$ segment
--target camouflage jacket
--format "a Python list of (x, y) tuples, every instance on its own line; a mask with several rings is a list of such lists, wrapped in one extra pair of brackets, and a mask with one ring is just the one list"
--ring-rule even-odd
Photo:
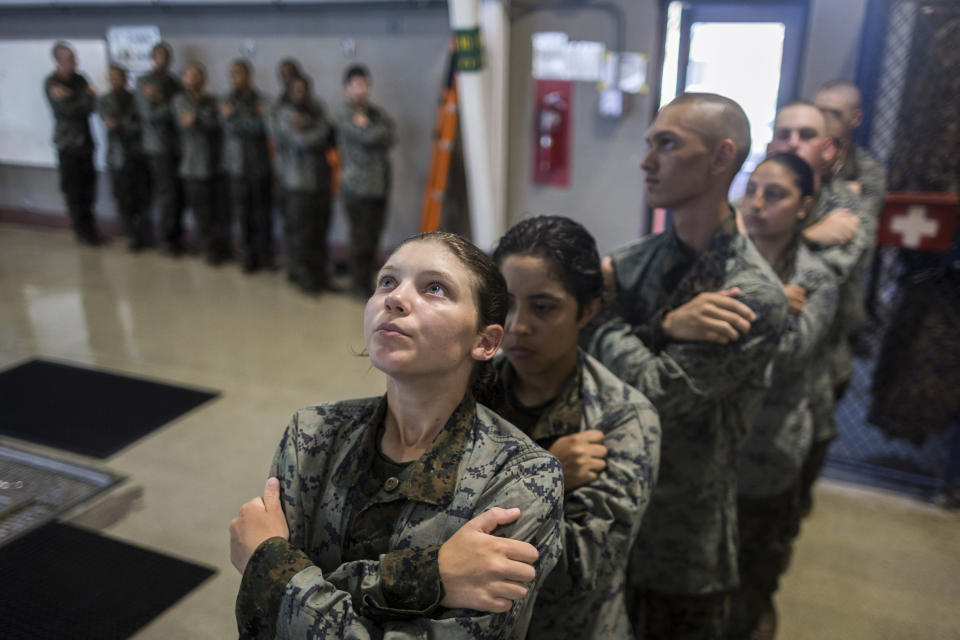
[[(180, 156), (179, 174), (182, 178), (200, 180), (215, 178), (221, 171), (220, 159), (222, 140), (217, 101), (211, 94), (204, 94), (195, 98), (185, 91), (174, 96), (172, 105), (180, 132)], [(186, 127), (180, 126), (180, 116), (191, 111), (195, 117), (193, 124)]]
[[(563, 551), (559, 562), (546, 579), (535, 605), (528, 638), (617, 639), (633, 637), (625, 601), (626, 563), (655, 483), (659, 459), (660, 437), (659, 419), (651, 403), (640, 393), (624, 383), (589, 355), (581, 352), (576, 372), (560, 395), (545, 411), (527, 435), (546, 448), (557, 438), (592, 429), (603, 430), (607, 467), (595, 480), (565, 493), (562, 531)], [(501, 381), (501, 399), (494, 408), (505, 418), (510, 419), (507, 396), (515, 374), (507, 358), (501, 355), (495, 362)]]
[(849, 208), (859, 217), (860, 226), (854, 238), (847, 244), (827, 247), (811, 243), (807, 244), (814, 252), (836, 275), (839, 283), (838, 306), (835, 321), (829, 332), (828, 340), (830, 344), (827, 361), (822, 367), (828, 367), (819, 374), (829, 376), (829, 382), (821, 382), (818, 386), (822, 389), (830, 388), (829, 397), (820, 398), (817, 413), (824, 416), (817, 428), (820, 433), (819, 439), (833, 437), (834, 429), (832, 425), (833, 387), (848, 380), (852, 374), (852, 355), (851, 337), (866, 324), (866, 313), (863, 292), (863, 278), (871, 263), (876, 244), (877, 220), (875, 216), (868, 213), (859, 199), (841, 180), (833, 180), (824, 184), (816, 199), (813, 218), (818, 220), (837, 207)]
[[(75, 73), (67, 80), (61, 79), (56, 73), (52, 73), (44, 80), (44, 92), (52, 110), (55, 121), (53, 141), (59, 151), (92, 152), (94, 145), (89, 125), (89, 118), (95, 107), (95, 97), (89, 90), (89, 84), (82, 75)], [(73, 93), (70, 97), (60, 100), (54, 99), (50, 91), (55, 84), (64, 87)]]
[(850, 152), (838, 171), (836, 177), (844, 181), (857, 183), (859, 187), (859, 198), (864, 211), (873, 217), (877, 218), (883, 205), (886, 191), (886, 171), (870, 154), (867, 150), (857, 145), (853, 145)]
[[(179, 154), (179, 136), (172, 105), (173, 97), (183, 90), (180, 82), (171, 75), (154, 71), (137, 79), (135, 94), (142, 121), (143, 131), (142, 141), (145, 154), (152, 155)], [(152, 85), (160, 92), (161, 100), (154, 102), (144, 92), (147, 85)]]
[(224, 145), (223, 150), (223, 169), (229, 176), (240, 178), (260, 178), (270, 174), (270, 162), (267, 141), (266, 103), (258, 92), (252, 90), (249, 95), (241, 95), (235, 91), (225, 97), (222, 103), (233, 108), (233, 113), (223, 118)]
[(802, 287), (806, 290), (806, 302), (800, 315), (789, 314), (775, 354), (771, 388), (765, 396), (760, 413), (747, 436), (740, 454), (738, 493), (750, 497), (773, 496), (786, 492), (797, 478), (813, 439), (813, 423), (809, 402), (813, 380), (811, 362), (825, 357), (826, 334), (833, 322), (837, 304), (837, 281), (833, 273), (798, 240), (789, 248), (784, 257), (790, 264), (778, 272), (785, 283)]
[(268, 123), (269, 127), (269, 135), (273, 141), (275, 150), (273, 165), (274, 172), (277, 176), (282, 178), (282, 157), (284, 153), (282, 142), (277, 136), (278, 126), (278, 118), (281, 109), (292, 104), (285, 90), (275, 99), (270, 108), (269, 119)]
[(107, 164), (109, 168), (115, 170), (122, 169), (131, 159), (142, 157), (141, 130), (140, 114), (136, 106), (133, 94), (125, 90), (119, 92), (112, 91), (100, 97), (98, 104), (98, 111), (102, 119), (112, 118), (116, 123), (115, 129), (107, 128), (108, 143), (107, 156)]
[[(277, 112), (275, 122), (275, 135), (277, 142), (279, 176), (284, 187), (290, 190), (314, 192), (331, 190), (331, 170), (326, 157), (326, 152), (330, 148), (331, 132), (331, 125), (320, 105), (314, 102), (301, 108), (291, 104), (280, 107)], [(297, 129), (292, 125), (296, 115), (307, 121), (307, 129)]]
[[(369, 480), (371, 459), (361, 444), (367, 430), (376, 429), (386, 412), (385, 397), (318, 405), (296, 412), (282, 439), (270, 470), (280, 478), (282, 502), (290, 532), (289, 541), (274, 537), (259, 546), (246, 566), (237, 601), (237, 619), (241, 638), (524, 638), (538, 589), (560, 555), (560, 523), (562, 515), (562, 471), (558, 462), (511, 425), (467, 396), (426, 452), (414, 462), (411, 474), (402, 483), (384, 483), (381, 500), (406, 500), (390, 541), (391, 551), (369, 560), (342, 561), (342, 541), (352, 514), (354, 488)], [(493, 614), (437, 607), (429, 614), (390, 606), (417, 589), (424, 563), (433, 562), (438, 548), (471, 518), (494, 506), (521, 508), (520, 519), (496, 530), (497, 535), (524, 540), (538, 547), (537, 576), (525, 598), (515, 602), (509, 613)]]
[(388, 153), (394, 144), (394, 127), (392, 121), (382, 109), (373, 105), (367, 105), (365, 112), (371, 122), (365, 127), (357, 126), (353, 120), (357, 107), (346, 103), (336, 117), (341, 167), (341, 188), (344, 194), (349, 196), (378, 198), (388, 196), (391, 179)]
[[(690, 257), (673, 230), (647, 237), (613, 253), (619, 315), (599, 326), (590, 340), (590, 352), (625, 382), (641, 391), (658, 409), (663, 434), (659, 479), (633, 549), (629, 579), (635, 586), (671, 594), (706, 594), (732, 589), (737, 585), (736, 472), (740, 446), (756, 415), (769, 381), (769, 365), (786, 321), (787, 307), (784, 291), (777, 278), (746, 236), (738, 233), (732, 214), (720, 225), (703, 255)], [(663, 316), (703, 292), (717, 291), (738, 286), (742, 293), (737, 298), (751, 308), (758, 316), (747, 335), (728, 345), (668, 340), (660, 327)], [(664, 285), (665, 275), (682, 273), (677, 283)]]

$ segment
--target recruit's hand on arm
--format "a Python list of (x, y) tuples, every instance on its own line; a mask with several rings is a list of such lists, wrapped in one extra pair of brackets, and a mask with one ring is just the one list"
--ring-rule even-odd
[(298, 113), (294, 113), (291, 118), (291, 124), (294, 129), (300, 131), (307, 129), (309, 125), (309, 120), (305, 117)]
[(53, 84), (50, 89), (50, 94), (55, 100), (60, 101), (68, 99), (73, 96), (73, 91), (67, 87), (59, 84)]
[(599, 473), (606, 467), (605, 457), (607, 453), (607, 448), (603, 446), (603, 432), (599, 430), (589, 430), (566, 436), (560, 437), (553, 444), (548, 451), (561, 462), (563, 470), (565, 491), (569, 491), (585, 484), (597, 478)]
[(853, 239), (859, 229), (860, 222), (857, 216), (849, 209), (839, 208), (828, 213), (823, 219), (807, 228), (804, 232), (804, 237), (808, 240), (824, 246), (835, 246), (845, 244)]
[(603, 296), (605, 301), (611, 301), (615, 300), (617, 292), (616, 276), (611, 257), (608, 256), (603, 258), (601, 265), (601, 270), (603, 281)]
[(270, 538), (277, 537), (289, 539), (289, 531), (280, 502), (279, 482), (274, 476), (267, 480), (262, 498), (258, 496), (243, 505), (238, 516), (232, 520), (229, 527), (231, 539), (230, 547), (231, 561), (242, 575), (250, 558), (259, 545)]
[(495, 507), (474, 518), (461, 527), (440, 549), (438, 555), (438, 566), (445, 594), (440, 604), (448, 608), (463, 608), (498, 613), (507, 612), (515, 600), (521, 599), (528, 593), (525, 585), (536, 578), (536, 571), (532, 565), (538, 558), (537, 548), (525, 542), (490, 535), (498, 526), (511, 523), (520, 516), (520, 510)]
[(181, 112), (179, 120), (182, 127), (190, 127), (195, 123), (196, 119), (196, 114), (191, 111), (186, 111), (182, 113)]
[(796, 285), (785, 285), (784, 287), (788, 302), (789, 312), (792, 315), (797, 316), (802, 312), (806, 302), (806, 291), (803, 287)]
[(154, 102), (158, 102), (162, 100), (162, 96), (157, 87), (153, 84), (148, 83), (143, 86), (143, 92), (145, 96), (149, 99)]
[(705, 292), (666, 314), (661, 325), (663, 331), (671, 338), (677, 340), (714, 342), (724, 344), (737, 340), (749, 331), (751, 324), (756, 318), (755, 313), (746, 305), (734, 298), (741, 293), (739, 289), (735, 288), (717, 292)]

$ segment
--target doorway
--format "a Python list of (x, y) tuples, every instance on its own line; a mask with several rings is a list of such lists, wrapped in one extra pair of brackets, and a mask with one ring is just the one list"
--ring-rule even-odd
[(773, 121), (778, 108), (791, 102), (796, 97), (807, 14), (807, 2), (803, 0), (786, 0), (778, 2), (719, 2), (707, 0), (668, 1), (660, 107), (685, 91), (717, 93), (733, 99), (743, 107), (750, 121), (752, 142), (750, 154), (734, 180), (730, 192), (731, 200), (743, 194), (748, 176), (764, 156), (767, 143), (772, 139)]

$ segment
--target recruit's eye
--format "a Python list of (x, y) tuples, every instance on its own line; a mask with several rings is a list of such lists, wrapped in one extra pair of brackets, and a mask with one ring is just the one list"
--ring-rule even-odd
[(392, 288), (396, 286), (396, 281), (394, 277), (388, 275), (384, 275), (379, 278), (378, 283), (378, 288)]
[(426, 292), (431, 295), (443, 297), (447, 297), (447, 292), (444, 286), (438, 282), (431, 282), (426, 288)]

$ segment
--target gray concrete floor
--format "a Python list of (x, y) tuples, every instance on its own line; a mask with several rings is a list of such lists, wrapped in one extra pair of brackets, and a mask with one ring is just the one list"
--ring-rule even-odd
[[(152, 622), (135, 637), (141, 639), (235, 637), (233, 604), (240, 577), (229, 562), (227, 525), (243, 502), (260, 493), (271, 456), (290, 415), (299, 407), (318, 402), (383, 393), (383, 378), (358, 353), (362, 348), (362, 303), (343, 296), (306, 297), (287, 286), (281, 273), (245, 276), (233, 265), (213, 270), (194, 258), (170, 259), (152, 252), (132, 256), (119, 242), (97, 249), (76, 246), (69, 233), (0, 224), (0, 369), (37, 356), (96, 366), (113, 371), (220, 390), (223, 396), (157, 431), (105, 461), (90, 461), (129, 476), (125, 494), (118, 492), (121, 509), (79, 510), (72, 519), (120, 539), (215, 567), (219, 573)], [(960, 639), (960, 516), (906, 498), (821, 482), (814, 515), (808, 520), (778, 599), (781, 638), (792, 640)]]

